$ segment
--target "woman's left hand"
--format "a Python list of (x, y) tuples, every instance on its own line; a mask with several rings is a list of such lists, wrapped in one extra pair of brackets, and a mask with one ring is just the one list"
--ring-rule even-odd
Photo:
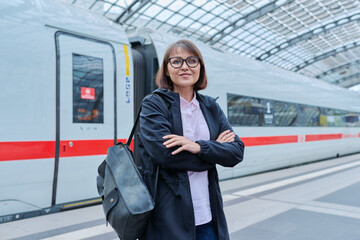
[(199, 144), (188, 139), (182, 136), (178, 136), (178, 135), (173, 134), (171, 135), (167, 135), (162, 138), (165, 139), (170, 139), (166, 141), (162, 144), (167, 148), (176, 147), (176, 146), (180, 146), (178, 149), (171, 153), (174, 155), (184, 150), (190, 152), (194, 154), (198, 154), (201, 150), (201, 148)]

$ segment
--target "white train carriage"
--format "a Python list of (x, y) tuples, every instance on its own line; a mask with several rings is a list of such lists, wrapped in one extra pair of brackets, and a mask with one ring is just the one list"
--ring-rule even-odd
[[(0, 127), (0, 223), (4, 222), (93, 204), (98, 202), (95, 180), (98, 165), (104, 158), (107, 148), (117, 141), (125, 141), (133, 123), (133, 115), (137, 110), (143, 96), (155, 88), (153, 77), (158, 68), (168, 44), (178, 38), (146, 29), (140, 30), (128, 38), (121, 27), (86, 11), (48, 1), (35, 1), (17, 0), (1, 3), (0, 8), (3, 13), (0, 17), (0, 79), (3, 92), (0, 96), (1, 108)], [(235, 131), (246, 144), (245, 160), (234, 168), (219, 168), (220, 178), (225, 179), (353, 153), (360, 151), (360, 94), (353, 92), (246, 58), (219, 51), (200, 43), (196, 43), (203, 54), (209, 81), (208, 88), (202, 92), (215, 97), (227, 116)]]
[(1, 1), (0, 32), (1, 45), (0, 66), (1, 95), (0, 140), (0, 217), (0, 222), (7, 221), (92, 203), (99, 202), (96, 186), (97, 167), (104, 158), (108, 147), (116, 141), (125, 140), (133, 123), (133, 83), (131, 47), (125, 33), (120, 27), (101, 17), (76, 8), (64, 6), (53, 1), (24, 1)]

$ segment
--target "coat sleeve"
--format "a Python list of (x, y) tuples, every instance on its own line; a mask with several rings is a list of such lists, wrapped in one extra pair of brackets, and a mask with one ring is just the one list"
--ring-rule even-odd
[[(225, 167), (232, 167), (234, 166), (243, 160), (244, 150), (244, 144), (236, 134), (234, 142), (225, 143), (221, 143), (214, 140), (200, 140), (196, 142), (200, 144), (202, 150), (198, 153), (198, 157), (203, 160), (213, 164), (217, 164), (221, 165)], [(218, 104), (216, 104), (216, 113), (219, 120), (220, 129), (219, 134), (226, 130), (229, 130), (233, 132), (233, 130), (227, 119), (225, 115)]]
[(165, 169), (183, 170), (190, 171), (204, 171), (212, 168), (216, 165), (210, 162), (204, 161), (197, 156), (197, 154), (193, 154), (187, 151), (183, 151), (175, 155), (170, 154), (177, 149), (176, 147), (167, 149), (163, 144), (166, 140), (161, 137), (172, 134), (171, 129), (171, 124), (166, 117), (167, 115), (165, 107), (159, 98), (152, 95), (150, 95), (143, 100), (141, 113), (140, 116), (140, 133), (139, 135), (146, 152), (150, 155), (151, 159)]

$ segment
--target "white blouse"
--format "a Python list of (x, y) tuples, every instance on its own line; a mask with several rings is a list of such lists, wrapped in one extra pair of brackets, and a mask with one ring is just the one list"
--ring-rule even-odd
[[(209, 193), (208, 171), (197, 172), (187, 171), (188, 175), (190, 184), (191, 195), (194, 209), (195, 223), (196, 226), (208, 223), (212, 220)], [(192, 141), (203, 140), (210, 140), (210, 133), (206, 122), (202, 112), (200, 108), (199, 103), (196, 98), (196, 94), (194, 94), (194, 97), (190, 103), (184, 99), (180, 97), (180, 106), (183, 130), (183, 136), (187, 138)]]

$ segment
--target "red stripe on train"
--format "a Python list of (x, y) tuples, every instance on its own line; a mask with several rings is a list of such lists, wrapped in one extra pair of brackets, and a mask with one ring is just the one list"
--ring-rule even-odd
[(288, 136), (276, 136), (256, 137), (244, 137), (240, 139), (244, 142), (244, 143), (246, 147), (251, 146), (256, 146), (267, 145), (278, 144), (293, 143), (297, 143), (298, 141), (298, 136), (296, 135), (290, 135)]
[(312, 141), (316, 141), (329, 140), (340, 139), (342, 138), (342, 134), (313, 134), (311, 135), (306, 135), (305, 137), (305, 141), (307, 142)]
[(59, 157), (74, 157), (78, 156), (95, 155), (102, 155), (106, 154), (109, 147), (114, 145), (114, 140), (62, 140), (64, 141), (60, 141), (60, 146)]
[(342, 134), (342, 138), (345, 139), (352, 138), (356, 138), (359, 136), (356, 134)]
[(0, 142), (0, 161), (17, 160), (35, 159), (54, 158), (55, 154), (55, 141), (33, 141), (29, 142)]
[[(0, 161), (23, 160), (38, 159), (55, 158), (55, 141), (25, 141), (23, 142), (0, 142)], [(114, 140), (105, 139), (107, 140), (64, 140), (60, 142), (59, 156), (62, 157), (90, 156), (91, 155), (103, 155), (107, 153), (107, 149), (114, 144)], [(117, 141), (125, 142), (125, 139), (121, 139)]]

